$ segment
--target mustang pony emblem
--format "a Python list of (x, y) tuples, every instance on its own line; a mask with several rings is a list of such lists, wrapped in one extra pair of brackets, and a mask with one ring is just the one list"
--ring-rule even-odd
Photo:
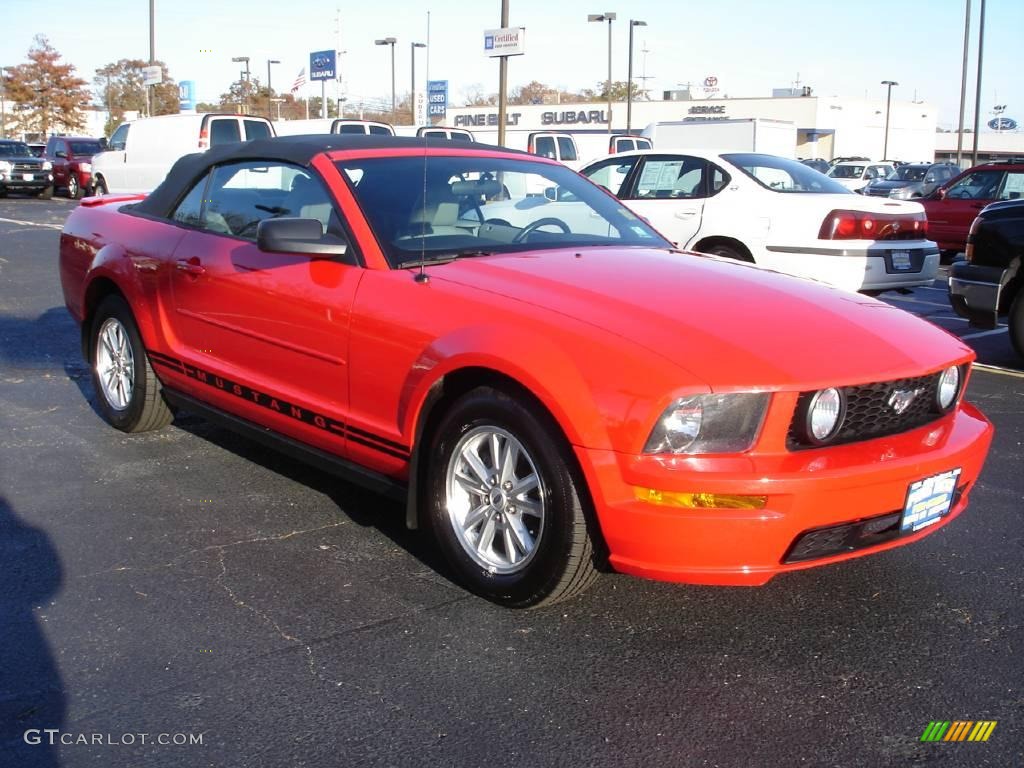
[(895, 411), (897, 415), (902, 415), (910, 406), (923, 390), (919, 388), (911, 390), (894, 390), (890, 395), (887, 401), (888, 405)]

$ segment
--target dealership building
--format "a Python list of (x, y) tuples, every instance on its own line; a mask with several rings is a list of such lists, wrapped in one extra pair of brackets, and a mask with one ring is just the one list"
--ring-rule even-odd
[[(638, 134), (647, 125), (656, 122), (762, 118), (792, 123), (796, 129), (795, 157), (831, 159), (840, 156), (863, 156), (882, 160), (885, 137), (886, 100), (792, 95), (758, 98), (730, 98), (688, 99), (684, 91), (665, 94), (682, 93), (682, 98), (659, 101), (633, 101), (631, 129)], [(508, 105), (507, 130), (518, 131), (603, 132), (607, 130), (607, 103)], [(927, 103), (893, 100), (890, 111), (887, 159), (908, 160), (929, 160), (935, 157), (937, 110)], [(448, 108), (444, 124), (476, 131), (497, 131), (497, 107)], [(626, 131), (627, 106), (625, 102), (612, 103), (612, 130), (618, 132)]]

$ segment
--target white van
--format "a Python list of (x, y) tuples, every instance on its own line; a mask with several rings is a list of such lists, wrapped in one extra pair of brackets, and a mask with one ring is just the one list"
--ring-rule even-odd
[(275, 134), (272, 124), (265, 118), (246, 115), (209, 113), (205, 114), (178, 114), (143, 118), (121, 124), (108, 140), (108, 150), (93, 156), (92, 167), (95, 194), (132, 193), (148, 193), (163, 181), (171, 166), (182, 156), (223, 144), (250, 140), (272, 138)]
[(294, 120), (280, 120), (273, 123), (277, 136), (284, 136), (318, 134), (372, 135), (395, 136), (395, 130), (391, 125), (385, 122), (344, 118), (314, 118)]

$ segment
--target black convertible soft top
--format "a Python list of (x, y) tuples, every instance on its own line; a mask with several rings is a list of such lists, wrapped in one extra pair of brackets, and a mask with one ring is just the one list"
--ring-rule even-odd
[(481, 144), (424, 137), (397, 137), (374, 135), (315, 134), (279, 137), (218, 146), (205, 151), (183, 156), (173, 165), (164, 181), (149, 194), (146, 199), (131, 207), (135, 213), (163, 218), (169, 217), (184, 192), (212, 166), (225, 163), (252, 160), (280, 161), (308, 167), (315, 156), (328, 151), (343, 150), (430, 148), (475, 149), (505, 152), (522, 155), (528, 154), (521, 151)]

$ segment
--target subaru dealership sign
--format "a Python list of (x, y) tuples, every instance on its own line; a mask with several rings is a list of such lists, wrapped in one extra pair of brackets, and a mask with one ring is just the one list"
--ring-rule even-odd
[(332, 50), (326, 50), (310, 53), (310, 63), (309, 68), (310, 80), (317, 81), (332, 80), (336, 78), (336, 51)]
[(427, 114), (431, 117), (441, 117), (442, 119), (446, 116), (448, 92), (448, 80), (435, 80), (427, 82)]

